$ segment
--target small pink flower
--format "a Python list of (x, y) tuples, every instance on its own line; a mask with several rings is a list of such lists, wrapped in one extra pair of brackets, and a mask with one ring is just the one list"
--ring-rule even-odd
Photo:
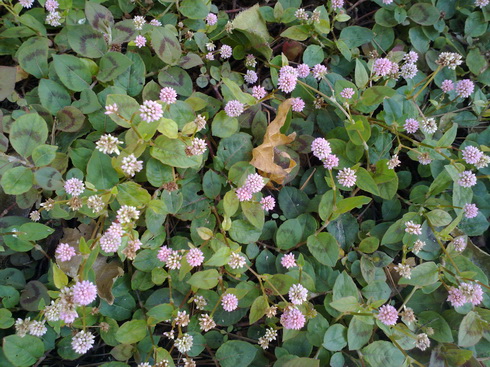
[(224, 109), (226, 114), (230, 117), (236, 117), (240, 116), (243, 113), (244, 109), (244, 104), (242, 103), (237, 100), (232, 100), (228, 102), (227, 103)]
[(385, 76), (391, 73), (393, 68), (392, 62), (389, 59), (385, 58), (379, 58), (375, 60), (375, 61), (372, 69), (374, 74), (378, 76)]
[(473, 93), (474, 89), (474, 83), (469, 79), (463, 79), (458, 82), (455, 87), (455, 90), (458, 96), (462, 98), (466, 98), (470, 96)]
[(174, 104), (177, 100), (177, 93), (175, 89), (170, 87), (163, 87), (160, 92), (159, 97), (161, 101), (167, 104)]
[(301, 97), (291, 98), (291, 103), (292, 111), (297, 112), (302, 112), (305, 106), (305, 102), (300, 98)]
[(409, 221), (405, 222), (405, 232), (410, 234), (421, 235), (422, 233), (422, 226), (419, 224), (417, 224), (412, 221)]
[(300, 78), (306, 78), (310, 73), (310, 67), (306, 64), (301, 64), (297, 66), (297, 76)]
[(205, 19), (206, 23), (210, 26), (212, 26), (216, 24), (218, 19), (216, 15), (212, 13), (209, 13), (206, 17)]
[(295, 74), (288, 73), (284, 73), (279, 75), (278, 82), (278, 89), (284, 92), (285, 93), (290, 93), (296, 88), (297, 82), (297, 75)]
[(255, 83), (258, 79), (257, 73), (256, 72), (252, 70), (248, 70), (245, 75), (244, 78), (244, 79), (247, 83), (251, 84)]
[(322, 160), (326, 158), (331, 152), (331, 148), (329, 143), (326, 139), (322, 138), (315, 138), (311, 144), (311, 148), (313, 155)]
[(142, 120), (149, 123), (154, 121), (158, 121), (159, 119), (163, 117), (163, 111), (162, 107), (158, 102), (149, 100), (145, 100), (142, 105), (141, 105), (139, 110), (140, 112), (140, 116)]
[(473, 146), (469, 145), (464, 148), (462, 152), (462, 157), (465, 161), (466, 163), (471, 164), (477, 164), (483, 156), (483, 152), (481, 151), (477, 148)]
[(454, 90), (454, 86), (455, 88), (453, 81), (446, 79), (441, 84), (441, 89), (444, 93), (448, 93), (449, 91)]
[(59, 3), (55, 0), (46, 0), (45, 5), (46, 10), (51, 13), (57, 10), (59, 6)]
[(295, 259), (294, 254), (290, 253), (283, 256), (281, 260), (281, 265), (288, 269), (297, 266), (296, 260)]
[(256, 193), (262, 190), (262, 188), (266, 185), (262, 176), (256, 173), (249, 175), (248, 176), (245, 182), (245, 186), (247, 186), (252, 193)]
[(383, 324), (388, 325), (395, 325), (398, 319), (398, 314), (397, 309), (390, 305), (384, 305), (379, 308), (378, 318)]
[(323, 160), (324, 167), (330, 170), (338, 166), (339, 162), (339, 158), (335, 155), (333, 154), (328, 154)]
[(300, 330), (305, 324), (306, 320), (304, 316), (298, 308), (290, 307), (285, 310), (281, 316), (280, 321), (285, 329)]
[(270, 211), (274, 209), (275, 205), (275, 201), (274, 197), (270, 196), (265, 196), (267, 197), (262, 198), (260, 202), (261, 205), (264, 210)]
[(141, 48), (145, 46), (146, 44), (146, 38), (144, 36), (140, 35), (138, 35), (135, 40), (135, 45), (139, 48)]
[(463, 187), (467, 187), (468, 188), (473, 186), (476, 185), (477, 181), (476, 175), (473, 172), (469, 171), (465, 171), (459, 174), (460, 179), (458, 180), (458, 184)]
[(340, 92), (340, 96), (346, 99), (349, 99), (353, 97), (355, 93), (354, 89), (352, 88), (345, 88)]
[(308, 293), (307, 289), (300, 284), (293, 284), (290, 288), (288, 294), (290, 300), (293, 304), (298, 305), (302, 304), (303, 303), (307, 300)]
[(157, 256), (158, 259), (163, 262), (166, 262), (170, 254), (172, 254), (173, 250), (164, 245), (159, 249)]
[(221, 302), (222, 306), (225, 311), (230, 312), (234, 311), (238, 306), (238, 299), (234, 294), (228, 293), (222, 297), (222, 301)]
[(92, 282), (85, 280), (86, 281), (77, 282), (73, 287), (73, 299), (76, 304), (82, 305), (88, 305), (96, 299), (97, 295), (97, 288)]
[(419, 123), (417, 120), (410, 118), (405, 120), (404, 129), (409, 133), (415, 133), (419, 128)]
[(223, 59), (227, 59), (231, 57), (232, 55), (232, 48), (228, 45), (222, 45), (221, 49), (220, 50), (220, 54)]
[(341, 170), (340, 170), (338, 174), (337, 175), (338, 182), (342, 185), (346, 187), (351, 187), (355, 185), (357, 178), (355, 171), (350, 168), (345, 168)]
[(236, 191), (237, 196), (240, 202), (247, 201), (251, 200), (253, 195), (249, 188), (247, 186), (243, 186), (239, 188)]
[(465, 217), (469, 219), (475, 218), (478, 214), (479, 210), (477, 206), (475, 204), (469, 203), (467, 204), (465, 204), (463, 209)]
[(322, 79), (326, 74), (327, 72), (327, 67), (321, 64), (316, 64), (312, 69), (312, 73), (314, 78), (318, 80)]
[(332, 7), (334, 10), (337, 9), (342, 8), (344, 4), (344, 0), (332, 0)]
[(197, 267), (201, 265), (202, 264), (204, 260), (204, 256), (202, 251), (198, 248), (193, 248), (188, 251), (188, 252), (186, 256), (186, 259), (189, 264), (193, 267)]
[(118, 112), (118, 107), (116, 103), (113, 103), (115, 104), (105, 106), (106, 112), (105, 110), (104, 114), (109, 115), (114, 114)]
[(451, 306), (455, 307), (459, 307), (464, 305), (466, 302), (466, 298), (463, 294), (460, 289), (452, 287), (451, 287), (449, 291), (448, 292), (448, 296), (447, 301), (451, 303)]
[(60, 243), (57, 248), (55, 253), (56, 259), (57, 259), (62, 262), (70, 261), (72, 257), (76, 255), (76, 253), (75, 249), (71, 246), (65, 243)]
[(258, 100), (259, 100), (265, 97), (267, 93), (264, 87), (260, 86), (255, 86), (253, 87), (252, 88), (252, 96)]
[(84, 183), (80, 180), (77, 178), (71, 178), (65, 182), (64, 187), (66, 193), (75, 197), (77, 197), (81, 194), (82, 194), (85, 189)]
[(408, 64), (414, 64), (417, 62), (418, 58), (419, 57), (417, 53), (413, 51), (410, 51), (404, 55), (403, 60)]

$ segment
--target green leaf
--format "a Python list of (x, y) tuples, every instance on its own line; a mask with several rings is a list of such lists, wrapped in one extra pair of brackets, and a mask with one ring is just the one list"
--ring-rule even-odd
[(56, 72), (63, 84), (70, 90), (79, 92), (89, 88), (89, 86), (92, 80), (92, 76), (87, 64), (80, 59), (72, 55), (63, 54), (65, 55), (53, 55), (53, 64)]
[(373, 32), (367, 28), (356, 26), (350, 26), (345, 28), (341, 31), (339, 39), (343, 40), (350, 49), (354, 48), (370, 42), (374, 36)]
[(279, 206), (282, 211), (284, 216), (288, 219), (296, 218), (297, 217), (305, 212), (309, 202), (309, 198), (305, 192), (294, 187), (286, 186), (280, 190), (278, 198), (278, 202)]
[(114, 85), (125, 89), (130, 96), (135, 96), (140, 94), (143, 89), (145, 82), (146, 68), (144, 63), (140, 55), (136, 53), (130, 52), (125, 55), (132, 63), (128, 70), (127, 70), (116, 78), (114, 81)]
[(15, 67), (0, 66), (0, 101), (2, 101), (13, 93), (15, 89), (17, 70)]
[[(234, 19), (232, 23), (234, 28), (240, 30), (250, 32), (251, 37), (247, 37), (257, 40), (254, 42), (258, 43), (269, 42), (271, 39), (266, 23), (262, 17), (259, 10), (260, 8), (259, 4), (256, 4), (251, 7), (245, 10), (240, 12)], [(256, 47), (256, 43), (252, 43), (252, 47)], [(269, 60), (270, 56), (268, 57), (262, 52)], [(261, 48), (258, 48), (260, 53)]]
[(371, 337), (373, 330), (374, 325), (364, 322), (362, 317), (354, 316), (349, 324), (347, 336), (349, 350), (357, 350), (361, 349), (364, 345), (368, 343)]
[(220, 138), (224, 138), (229, 137), (237, 133), (240, 129), (239, 123), (237, 118), (231, 117), (228, 116), (225, 111), (221, 111), (217, 114), (216, 114), (212, 122), (212, 135)]
[(90, 58), (101, 58), (107, 51), (107, 44), (102, 34), (94, 29), (88, 24), (81, 25), (70, 25), (66, 27), (67, 31), (68, 43), (73, 50), (82, 56)]
[(42, 106), (46, 108), (51, 114), (56, 115), (62, 108), (71, 105), (71, 98), (67, 90), (62, 86), (54, 81), (47, 79), (42, 79), (39, 84), (39, 96)]
[(394, 89), (386, 86), (375, 86), (367, 89), (364, 92), (361, 99), (364, 104), (368, 106), (372, 106), (377, 105), (382, 102), (386, 98), (390, 98), (396, 93)]
[(352, 296), (347, 296), (331, 302), (330, 303), (329, 305), (335, 309), (341, 312), (353, 312), (359, 310), (360, 306), (358, 301), (356, 297)]
[(4, 172), (1, 178), (0, 183), (5, 193), (11, 195), (19, 195), (24, 193), (30, 190), (33, 184), (34, 176), (31, 170), (27, 168), (22, 166), (18, 166), (10, 169)]
[(427, 220), (428, 219), (432, 225), (436, 227), (445, 226), (451, 223), (452, 219), (451, 215), (445, 211), (440, 209), (436, 209), (426, 213)]
[(88, 21), (91, 26), (95, 29), (101, 32), (105, 33), (109, 33), (111, 27), (114, 23), (114, 19), (111, 11), (103, 6), (95, 2), (85, 2), (85, 14)]
[(59, 289), (61, 289), (65, 287), (68, 283), (68, 278), (66, 274), (61, 270), (57, 264), (53, 263), (52, 262), (53, 279), (55, 286)]
[(49, 190), (55, 190), (63, 188), (63, 179), (60, 172), (54, 168), (50, 167), (43, 167), (35, 172), (35, 179), (38, 185), (44, 189)]
[(242, 210), (244, 214), (248, 221), (258, 229), (262, 229), (264, 225), (265, 217), (264, 211), (260, 203), (248, 201), (245, 201), (241, 203)]
[(360, 208), (364, 205), (368, 204), (372, 199), (368, 197), (364, 196), (354, 196), (356, 197), (351, 197), (340, 200), (337, 204), (335, 211), (335, 213), (340, 214), (342, 214), (350, 211), (355, 208)]
[(108, 94), (106, 100), (106, 105), (111, 105), (116, 104), (118, 108), (118, 114), (110, 114), (109, 116), (114, 122), (120, 126), (127, 128), (132, 127), (128, 121), (132, 121), (133, 117), (138, 111), (140, 106), (138, 102), (133, 98), (126, 95), (120, 94)]
[(30, 156), (35, 148), (45, 142), (48, 136), (48, 129), (45, 120), (39, 115), (35, 113), (29, 113), (21, 116), (16, 120), (13, 123), (10, 128), (10, 143), (15, 150), (22, 156), (26, 158)]
[(488, 22), (485, 16), (480, 12), (475, 11), (470, 13), (465, 22), (464, 32), (467, 37), (478, 37), (483, 35), (487, 32)]
[(350, 122), (345, 122), (345, 127), (348, 134), (352, 143), (356, 145), (360, 145), (364, 146), (369, 139), (371, 135), (371, 127), (367, 119), (363, 116), (359, 116), (354, 118), (354, 123)]
[(378, 186), (372, 176), (367, 170), (362, 167), (359, 167), (356, 171), (357, 178), (356, 183), (359, 188), (363, 190), (373, 194), (379, 196), (380, 194)]
[(144, 206), (150, 202), (151, 197), (147, 190), (146, 190), (136, 183), (134, 182), (125, 182), (117, 186), (118, 192), (116, 197), (118, 201), (121, 205), (128, 205), (138, 207)]
[(154, 27), (151, 36), (151, 43), (157, 55), (161, 60), (167, 64), (172, 65), (177, 64), (182, 54), (181, 46), (176, 37), (170, 30), (164, 27)]
[(51, 41), (49, 39), (42, 37), (31, 37), (21, 44), (17, 53), (17, 56), (19, 63), (23, 70), (39, 79), (47, 76), (48, 72), (48, 49)]
[(11, 327), (15, 322), (15, 321), (12, 317), (11, 318), (12, 314), (8, 309), (4, 308), (0, 308), (0, 329), (7, 329)]
[(426, 3), (422, 3), (418, 2), (411, 6), (407, 13), (410, 18), (415, 22), (422, 25), (426, 26), (430, 26), (435, 24), (439, 19), (441, 15), (439, 10), (434, 6), (430, 4)]
[(32, 153), (32, 157), (33, 161), (37, 168), (38, 167), (45, 166), (52, 162), (54, 160), (56, 156), (56, 152), (58, 148), (57, 146), (43, 144), (38, 146), (34, 149)]
[(20, 234), (18, 237), (23, 240), (37, 241), (45, 238), (52, 234), (54, 231), (53, 229), (47, 226), (40, 223), (29, 223), (24, 224), (19, 227), (19, 231), (25, 233)]
[(231, 254), (231, 249), (228, 247), (221, 247), (213, 254), (209, 260), (205, 262), (205, 266), (222, 266), (228, 264), (229, 259)]
[(359, 245), (359, 250), (365, 253), (372, 253), (378, 249), (379, 245), (379, 239), (375, 237), (367, 237), (362, 240)]
[(345, 297), (351, 296), (358, 299), (358, 290), (356, 285), (350, 276), (344, 271), (337, 278), (334, 285), (333, 290), (333, 300), (335, 301)]
[(219, 272), (215, 269), (210, 269), (208, 270), (200, 271), (193, 274), (187, 282), (190, 285), (199, 289), (211, 289), (215, 287), (218, 283), (219, 277)]
[(158, 75), (158, 80), (159, 84), (163, 87), (170, 87), (174, 88), (179, 95), (186, 96), (190, 96), (193, 91), (193, 87), (192, 80), (188, 73), (180, 67), (175, 66), (167, 69), (161, 70)]
[(155, 158), (164, 164), (175, 167), (184, 168), (196, 167), (200, 165), (202, 161), (202, 155), (196, 156), (187, 156), (186, 151), (186, 144), (180, 140), (174, 139), (170, 139), (165, 136), (159, 136), (155, 141), (155, 146), (151, 148), (150, 152), (151, 156)]
[(310, 235), (307, 240), (307, 245), (309, 250), (318, 262), (322, 263), (321, 264), (333, 267), (336, 265), (339, 255), (339, 246), (335, 238), (331, 234), (326, 232), (322, 232), (317, 235)]
[(108, 82), (113, 80), (117, 77), (123, 73), (129, 71), (127, 70), (133, 63), (130, 59), (119, 52), (108, 52), (100, 59), (99, 70), (97, 75), (97, 79), (102, 82)]
[(173, 312), (174, 308), (172, 305), (168, 304), (160, 304), (148, 310), (147, 315), (155, 320), (154, 321), (153, 325), (154, 324), (170, 319), (171, 319)]
[(415, 286), (422, 287), (433, 284), (437, 282), (439, 278), (438, 277), (439, 270), (437, 265), (433, 262), (428, 262), (421, 264), (412, 269), (411, 275), (411, 279), (403, 278), (399, 280), (399, 284), (407, 284)]
[(237, 84), (233, 81), (227, 78), (222, 78), (223, 83), (229, 88), (234, 98), (241, 102), (242, 103), (249, 105), (254, 105), (256, 102), (255, 98), (251, 95), (247, 93), (244, 93)]
[(416, 315), (420, 324), (429, 327), (433, 327), (434, 333), (430, 337), (435, 340), (442, 343), (453, 343), (453, 337), (451, 329), (449, 325), (445, 319), (440, 315), (436, 312), (432, 311), (424, 311)]
[(3, 351), (8, 360), (16, 366), (19, 367), (28, 367), (33, 365), (44, 353), (44, 345), (41, 339), (30, 335), (27, 335), (23, 337), (16, 335), (10, 335), (3, 338)]
[(291, 249), (301, 241), (302, 234), (303, 230), (301, 223), (296, 219), (288, 219), (280, 225), (275, 235), (275, 242), (278, 248), (285, 250)]
[(266, 310), (269, 306), (267, 297), (263, 296), (261, 296), (256, 298), (251, 307), (250, 311), (249, 322), (250, 324), (254, 324), (256, 322), (265, 315), (266, 311)]
[(358, 88), (364, 88), (367, 84), (369, 80), (369, 75), (364, 65), (360, 60), (356, 58), (355, 75), (355, 83)]
[(362, 349), (362, 353), (369, 366), (375, 367), (398, 366), (402, 366), (404, 362), (405, 358), (404, 354), (396, 347), (391, 343), (387, 341), (375, 341), (366, 347)]
[(208, 14), (210, 10), (210, 6), (205, 4), (210, 4), (202, 0), (183, 0), (179, 6), (179, 12), (184, 16), (190, 19), (204, 19)]
[(458, 338), (458, 345), (462, 347), (471, 347), (479, 342), (483, 335), (484, 331), (488, 331), (488, 325), (475, 311), (470, 311), (463, 319), (459, 327)]
[(332, 351), (339, 351), (343, 349), (347, 344), (347, 330), (344, 325), (339, 324), (335, 324), (330, 326), (325, 334), (322, 346), (326, 349)]
[(272, 294), (278, 295), (280, 294), (282, 295), (288, 293), (289, 289), (294, 284), (298, 281), (291, 276), (284, 274), (274, 274), (264, 285), (265, 289), (266, 289)]
[(87, 166), (87, 174), (86, 178), (88, 182), (92, 183), (97, 189), (112, 189), (113, 186), (118, 183), (119, 179), (116, 172), (112, 166), (111, 162), (111, 158), (107, 155), (102, 153), (97, 150), (94, 150), (90, 159)]
[(121, 343), (127, 344), (131, 344), (136, 343), (144, 339), (147, 335), (147, 326), (145, 320), (132, 320), (126, 322), (122, 325), (120, 327), (116, 333), (116, 339)]
[(68, 106), (63, 108), (58, 112), (56, 116), (58, 120), (55, 126), (58, 130), (66, 132), (77, 132), (82, 128), (85, 121), (85, 115), (77, 108), (72, 106)]
[(243, 220), (234, 220), (231, 225), (229, 232), (230, 236), (234, 241), (245, 244), (256, 242), (259, 240), (262, 230), (255, 227), (247, 221)]
[(299, 357), (301, 358), (296, 358), (292, 360), (288, 361), (281, 365), (284, 367), (320, 367), (320, 360), (311, 358)]
[(254, 346), (249, 343), (242, 341), (233, 340), (226, 342), (219, 347), (216, 353), (216, 357), (221, 367), (246, 367), (250, 365), (254, 359), (257, 352), (257, 350)]
[(298, 41), (304, 41), (310, 36), (310, 32), (307, 26), (305, 25), (296, 25), (288, 28), (284, 31), (282, 32), (280, 36), (286, 38), (287, 38)]

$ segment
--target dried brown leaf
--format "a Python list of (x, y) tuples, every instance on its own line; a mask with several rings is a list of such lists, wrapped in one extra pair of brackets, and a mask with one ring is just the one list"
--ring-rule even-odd
[[(268, 126), (265, 133), (263, 143), (257, 147), (253, 149), (252, 154), (253, 157), (250, 163), (260, 171), (262, 175), (279, 184), (282, 184), (287, 175), (291, 172), (296, 165), (296, 163), (287, 152), (277, 150), (276, 147), (291, 143), (296, 138), (296, 132), (287, 136), (281, 133), (280, 130), (284, 124), (292, 102), (289, 98), (279, 106), (276, 117)], [(284, 168), (275, 162), (280, 158), (285, 158), (290, 163)]]
[(99, 297), (103, 299), (110, 305), (112, 305), (114, 301), (114, 297), (112, 293), (112, 287), (116, 279), (124, 274), (124, 270), (122, 269), (121, 264), (118, 260), (114, 260), (108, 263), (106, 261), (107, 257), (103, 256), (99, 256), (95, 261), (92, 267), (96, 275), (96, 283)]

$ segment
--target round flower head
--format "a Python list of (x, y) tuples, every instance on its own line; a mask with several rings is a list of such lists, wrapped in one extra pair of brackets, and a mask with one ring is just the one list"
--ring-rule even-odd
[(150, 25), (155, 26), (161, 26), (162, 24), (161, 22), (156, 19), (152, 19), (149, 23)]
[(124, 205), (117, 211), (117, 215), (116, 217), (121, 224), (125, 224), (130, 223), (139, 219), (139, 216), (140, 212), (133, 206)]
[(93, 347), (94, 342), (95, 338), (91, 332), (85, 331), (83, 330), (79, 332), (72, 338), (72, 340), (71, 344), (74, 351), (79, 354), (84, 354)]
[(465, 217), (469, 219), (475, 218), (478, 214), (479, 211), (477, 206), (475, 204), (469, 203), (467, 204), (465, 204), (463, 208)]
[(207, 24), (207, 25), (212, 26), (216, 24), (218, 19), (216, 15), (212, 13), (210, 13), (206, 16), (205, 20)]
[(76, 255), (76, 253), (75, 249), (71, 246), (65, 243), (60, 243), (57, 248), (55, 253), (56, 259), (62, 262), (69, 261)]
[(221, 304), (224, 310), (228, 312), (231, 312), (238, 308), (238, 298), (233, 294), (229, 293), (227, 294), (226, 294), (222, 297)]
[(455, 250), (459, 252), (463, 252), (465, 249), (467, 245), (467, 241), (465, 236), (458, 236), (460, 237), (456, 237), (452, 242), (453, 245)]
[(413, 79), (416, 75), (418, 71), (418, 69), (416, 65), (414, 64), (407, 64), (409, 63), (405, 64), (400, 68), (400, 75), (405, 79)]
[(304, 316), (299, 309), (292, 307), (288, 307), (283, 313), (280, 318), (280, 322), (285, 329), (300, 330), (305, 324), (306, 320)]
[(143, 161), (138, 161), (134, 155), (135, 154), (131, 154), (131, 155), (122, 158), (122, 163), (121, 168), (123, 172), (124, 172), (126, 176), (133, 177), (136, 173), (141, 171), (143, 168)]
[(174, 104), (177, 100), (177, 93), (175, 89), (170, 87), (163, 87), (160, 92), (159, 97), (161, 101), (167, 104)]
[(384, 305), (379, 308), (379, 312), (377, 316), (378, 318), (383, 324), (388, 325), (395, 325), (398, 319), (398, 314), (397, 309), (390, 305)]
[(412, 221), (409, 221), (405, 222), (405, 232), (410, 234), (421, 235), (422, 233), (422, 226), (419, 224), (417, 224)]
[(73, 301), (77, 304), (84, 306), (89, 304), (95, 300), (97, 296), (97, 288), (92, 282), (85, 280), (86, 281), (77, 282), (73, 287)]
[(304, 303), (307, 299), (308, 292), (306, 288), (305, 288), (300, 284), (295, 284), (290, 287), (288, 294), (290, 300), (293, 304), (298, 305)]
[(449, 92), (455, 88), (454, 84), (451, 80), (445, 79), (441, 84), (441, 89), (444, 93), (448, 93)]
[(269, 211), (273, 210), (275, 206), (275, 201), (274, 197), (270, 196), (266, 196), (260, 200), (260, 203), (262, 207), (262, 209)]
[(186, 256), (186, 259), (189, 264), (193, 267), (195, 267), (199, 266), (203, 263), (204, 259), (204, 257), (203, 253), (200, 249), (196, 248), (191, 248), (188, 252)]
[(334, 10), (337, 9), (342, 8), (344, 4), (344, 0), (332, 0), (332, 7)]
[(328, 154), (323, 160), (324, 167), (327, 169), (331, 170), (336, 167), (337, 167), (339, 163), (339, 159), (336, 155), (332, 154)]
[(325, 76), (327, 72), (327, 67), (321, 64), (316, 64), (312, 69), (312, 73), (314, 78), (318, 80), (322, 79)]
[(309, 65), (305, 64), (301, 64), (297, 66), (297, 76), (300, 78), (306, 78), (310, 73), (310, 69)]
[(207, 314), (203, 314), (199, 319), (199, 324), (202, 331), (206, 332), (216, 327), (216, 323), (214, 321), (212, 317)]
[(437, 130), (437, 125), (434, 118), (430, 118), (423, 120), (420, 127), (423, 132), (427, 134), (432, 134), (436, 132)]
[(418, 59), (418, 54), (412, 50), (404, 55), (403, 60), (408, 64), (414, 64), (416, 63)]
[(256, 173), (248, 175), (248, 176), (245, 182), (245, 184), (252, 193), (256, 193), (261, 191), (265, 185), (265, 184), (264, 180), (262, 176)]
[(258, 77), (256, 72), (252, 70), (248, 70), (245, 75), (244, 78), (244, 79), (247, 83), (252, 84), (258, 81)]
[(64, 183), (64, 188), (67, 194), (77, 197), (81, 194), (82, 194), (85, 188), (84, 183), (80, 180), (77, 178), (72, 178), (68, 180)]
[(398, 155), (394, 154), (391, 158), (387, 163), (389, 169), (393, 169), (400, 165), (401, 163), (401, 162), (398, 157)]
[(338, 182), (342, 185), (346, 187), (351, 187), (355, 185), (357, 178), (355, 171), (350, 168), (345, 168), (341, 170), (340, 170), (338, 174), (337, 175)]
[(41, 217), (40, 213), (38, 212), (40, 211), (35, 210), (33, 211), (29, 214), (30, 219), (35, 222), (39, 221)]
[(192, 141), (192, 145), (188, 147), (188, 154), (192, 156), (201, 155), (205, 153), (207, 149), (207, 145), (205, 140), (195, 137)]
[(442, 52), (436, 61), (436, 64), (443, 66), (447, 66), (450, 69), (455, 70), (457, 66), (461, 65), (462, 63), (462, 56), (456, 53), (446, 52)]
[(477, 164), (483, 156), (483, 152), (482, 152), (477, 148), (473, 146), (469, 145), (463, 149), (462, 153), (462, 157), (465, 162), (469, 164)]
[(296, 88), (297, 82), (297, 74), (289, 73), (280, 73), (278, 80), (278, 89), (284, 92), (285, 93), (290, 93)]
[(417, 120), (410, 118), (405, 120), (404, 129), (409, 133), (415, 133), (419, 128), (419, 123)]
[(140, 35), (138, 35), (135, 39), (135, 41), (134, 42), (137, 47), (140, 48), (144, 47), (146, 44), (146, 38), (144, 36)]
[(226, 104), (224, 109), (226, 114), (230, 117), (237, 117), (241, 115), (244, 111), (244, 104), (240, 102), (237, 100), (231, 100)]
[(394, 267), (394, 270), (402, 277), (409, 279), (411, 279), (411, 269), (410, 265), (406, 264), (402, 264), (400, 263)]
[(281, 260), (281, 265), (287, 269), (297, 266), (297, 264), (295, 259), (294, 254), (290, 253), (283, 256)]
[(414, 244), (412, 250), (413, 253), (417, 254), (424, 248), (426, 244), (425, 242), (418, 239), (417, 239)]
[(169, 256), (172, 252), (173, 250), (164, 245), (159, 250), (157, 254), (157, 258), (161, 261), (164, 262), (166, 262)]
[(223, 59), (227, 59), (231, 57), (232, 55), (232, 48), (228, 45), (222, 45), (222, 46), (220, 49), (220, 54)]
[(247, 201), (251, 200), (253, 195), (253, 194), (247, 186), (242, 186), (236, 190), (236, 194), (240, 202)]
[(457, 95), (462, 98), (466, 98), (470, 96), (473, 93), (474, 89), (474, 84), (471, 80), (467, 79), (464, 79), (459, 81), (456, 85), (455, 90)]
[(390, 74), (392, 70), (392, 63), (389, 59), (385, 58), (379, 58), (375, 60), (375, 61), (372, 69), (374, 74), (378, 76), (385, 76)]
[(246, 56), (245, 65), (247, 67), (254, 68), (256, 66), (257, 62), (255, 56), (253, 54), (249, 54)]
[(61, 24), (60, 19), (61, 21), (61, 16), (59, 12), (57, 11), (52, 11), (54, 12), (49, 12), (45, 20), (48, 25), (55, 27), (60, 26)]
[(417, 335), (416, 343), (416, 347), (423, 351), (427, 349), (430, 345), (430, 341), (427, 334), (426, 333), (422, 333)]
[(57, 8), (58, 10), (59, 4), (56, 0), (46, 0), (45, 5), (44, 5), (46, 9), (48, 12), (52, 12), (56, 11)]
[[(110, 154), (114, 153), (118, 155), (120, 154), (119, 147), (118, 149), (118, 144), (119, 144), (123, 143), (120, 141), (115, 137), (110, 134), (106, 134), (101, 136), (99, 140), (97, 141), (96, 146), (97, 150), (105, 154)], [(107, 106), (106, 109), (109, 107), (111, 106)]]
[(299, 20), (304, 20), (304, 21), (308, 20), (308, 15), (304, 9), (302, 8), (300, 8), (295, 11), (295, 17)]
[(458, 180), (458, 184), (463, 187), (467, 187), (468, 188), (473, 186), (476, 185), (477, 181), (476, 175), (470, 171), (463, 171), (463, 172), (459, 174), (460, 179)]
[(142, 30), (142, 29), (146, 22), (145, 18), (142, 16), (135, 16), (133, 19), (134, 26), (136, 30)]
[(340, 96), (346, 99), (349, 99), (353, 97), (355, 93), (354, 89), (352, 88), (345, 88), (340, 92)]
[(317, 138), (315, 139), (314, 139), (311, 145), (311, 149), (314, 156), (315, 156), (321, 160), (325, 159), (331, 152), (331, 148), (329, 143), (326, 139), (322, 138)]
[(140, 116), (142, 120), (149, 123), (154, 121), (158, 121), (159, 119), (163, 117), (163, 111), (162, 107), (159, 103), (155, 101), (145, 100), (139, 109), (140, 113)]
[(448, 292), (448, 296), (447, 301), (451, 303), (451, 306), (455, 307), (459, 307), (464, 305), (466, 302), (466, 298), (463, 294), (460, 289), (452, 287), (451, 287)]
[(431, 157), (430, 157), (429, 153), (426, 152), (421, 154), (418, 157), (419, 162), (423, 165), (429, 165), (432, 161)]
[(292, 111), (297, 112), (302, 112), (305, 106), (305, 102), (300, 97), (296, 97), (291, 99), (291, 103)]
[(186, 353), (191, 350), (191, 349), (193, 345), (193, 336), (188, 334), (183, 334), (181, 337), (176, 339), (174, 343), (177, 350), (181, 353)]
[(252, 95), (255, 99), (259, 100), (265, 97), (267, 93), (264, 87), (260, 86), (255, 86), (253, 87), (252, 88)]
[(43, 336), (47, 331), (47, 329), (44, 321), (39, 321), (33, 320), (29, 325), (29, 334), (39, 337)]
[(22, 7), (27, 8), (31, 8), (34, 2), (34, 0), (19, 0), (19, 3)]
[(241, 255), (237, 253), (232, 253), (228, 262), (228, 265), (233, 269), (238, 269), (244, 267), (246, 264), (246, 258)]

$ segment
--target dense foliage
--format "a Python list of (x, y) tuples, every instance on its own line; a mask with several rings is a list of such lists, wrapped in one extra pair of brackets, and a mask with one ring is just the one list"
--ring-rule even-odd
[(0, 366), (140, 366), (307, 367), (330, 366), (490, 366), (490, 317), (488, 236), (490, 209), (488, 99), (490, 76), (488, 65), (490, 7), (487, 0), (401, 0), (317, 1), (283, 0), (258, 5), (240, 1), (178, 0), (2, 0), (0, 39), (0, 153), (1, 231), (0, 310)]

